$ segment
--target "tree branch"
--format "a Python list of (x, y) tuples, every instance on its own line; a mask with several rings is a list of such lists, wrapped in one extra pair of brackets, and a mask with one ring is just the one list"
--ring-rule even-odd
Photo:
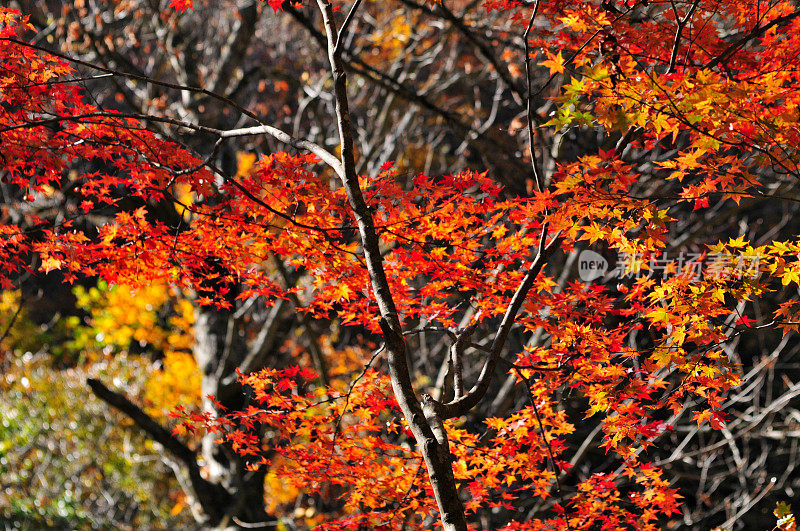
[[(443, 119), (459, 134), (466, 138), (475, 137), (470, 140), (477, 151), (492, 164), (496, 163), (498, 155), (507, 152), (508, 145), (499, 141), (492, 135), (488, 135), (483, 131), (477, 130), (469, 124), (461, 120), (458, 115), (439, 106), (426, 95), (415, 90), (392, 76), (373, 67), (346, 49), (340, 49), (340, 53), (344, 62), (345, 69), (362, 77), (370, 82)], [(285, 10), (294, 17), (297, 22), (304, 26), (314, 40), (324, 52), (326, 48), (326, 40), (324, 35), (315, 27), (313, 23), (306, 15), (287, 4)], [(511, 174), (526, 173), (529, 166), (521, 162), (516, 157), (502, 158), (502, 162), (512, 166)], [(515, 183), (508, 183), (514, 187)]]
[[(239, 372), (246, 374), (261, 369), (266, 361), (267, 355), (278, 339), (279, 333), (283, 333), (282, 327), (286, 325), (286, 319), (283, 319), (281, 315), (289, 301), (285, 299), (279, 299), (273, 305), (252, 346), (238, 368)], [(238, 374), (234, 373), (229, 376), (232, 381), (238, 378)], [(231, 383), (227, 381), (223, 383)]]
[(513, 296), (490, 348), (490, 353), (482, 369), (477, 382), (467, 394), (446, 404), (438, 404), (437, 408), (440, 415), (445, 419), (461, 416), (477, 405), (487, 391), (494, 371), (507, 338), (515, 319), (536, 279), (547, 259), (560, 242), (560, 238), (554, 238), (549, 244), (545, 245), (547, 230), (547, 224), (542, 229), (542, 234), (539, 249), (536, 256), (531, 263), (528, 271)]
[(204, 88), (189, 86), (157, 80), (144, 75), (129, 73), (106, 67), (89, 62), (74, 58), (68, 55), (57, 52), (41, 46), (16, 39), (7, 37), (5, 38), (0, 38), (0, 41), (7, 41), (60, 58), (72, 63), (84, 66), (95, 70), (130, 79), (177, 90), (202, 94), (217, 100), (230, 106), (236, 109), (243, 114), (260, 123), (260, 119), (251, 111), (240, 105), (231, 99)]
[(712, 59), (703, 66), (704, 69), (710, 69), (728, 60), (738, 51), (750, 41), (755, 38), (762, 36), (766, 31), (775, 26), (782, 27), (786, 25), (800, 15), (800, 9), (795, 12), (779, 17), (760, 27), (756, 27), (736, 41), (731, 44), (721, 53)]
[(537, 164), (532, 113), (533, 100), (534, 96), (532, 90), (532, 77), (529, 45), (529, 35), (532, 28), (539, 9), (539, 0), (536, 0), (534, 8), (523, 36), (524, 46), (527, 94), (526, 101), (526, 118), (529, 141), (529, 147), (531, 158), (531, 164), (538, 192), (542, 192), (544, 188), (544, 184), (538, 171)]
[(426, 5), (420, 4), (412, 0), (401, 0), (402, 3), (408, 6), (421, 11), (431, 17), (442, 18), (450, 22), (456, 30), (464, 36), (492, 66), (505, 85), (513, 92), (521, 98), (523, 93), (522, 88), (517, 84), (508, 70), (498, 59), (494, 54), (491, 45), (482, 39), (476, 36), (472, 29), (465, 23), (464, 19), (458, 16), (445, 6), (444, 3), (436, 3), (434, 9), (430, 9)]
[(6, 339), (12, 328), (16, 320), (20, 314), (23, 308), (23, 302), (21, 298), (18, 305), (16, 310), (11, 317), (4, 331), (0, 337), (0, 343)]
[(342, 47), (344, 35), (350, 25), (354, 19), (355, 13), (360, 5), (362, 0), (355, 0), (344, 21), (339, 29), (338, 34), (334, 48), (335, 53), (339, 53)]
[(220, 485), (210, 482), (201, 476), (196, 453), (126, 397), (122, 394), (112, 391), (97, 379), (87, 378), (86, 383), (97, 397), (127, 416), (154, 441), (160, 444), (180, 461), (187, 469), (193, 490), (205, 513), (213, 520), (218, 521), (222, 516), (230, 498), (230, 494)]
[[(668, 68), (666, 73), (672, 73), (675, 69), (683, 31), (686, 25), (692, 17), (700, 2), (700, 0), (695, 0), (686, 16), (682, 20), (678, 18), (676, 10), (676, 20), (678, 25), (676, 31), (673, 47)], [(674, 4), (673, 2), (673, 9), (675, 10)]]
[(231, 36), (221, 55), (221, 65), (215, 73), (211, 86), (210, 92), (221, 94), (227, 94), (236, 69), (241, 63), (255, 34), (255, 29), (261, 14), (260, 4), (259, 0), (252, 0), (248, 5), (237, 10), (237, 15), (239, 19), (239, 26)]
[(168, 430), (162, 426), (125, 396), (111, 390), (98, 380), (89, 377), (86, 382), (96, 396), (108, 404), (117, 409), (133, 420), (139, 428), (146, 432), (149, 437), (160, 444), (188, 467), (197, 466), (196, 453), (183, 443)]
[(2, 128), (0, 132), (5, 132), (18, 129), (30, 128), (63, 122), (76, 122), (92, 118), (104, 118), (131, 119), (168, 124), (214, 135), (220, 138), (229, 138), (267, 134), (280, 141), (302, 150), (308, 151), (317, 156), (328, 165), (339, 175), (343, 174), (341, 164), (337, 158), (318, 144), (307, 140), (297, 138), (275, 127), (263, 124), (259, 126), (226, 130), (222, 130), (172, 118), (134, 113), (126, 113), (103, 111), (67, 116), (57, 116), (9, 126)]
[(299, 139), (273, 126), (263, 125), (258, 126), (222, 131), (218, 132), (221, 138), (230, 138), (244, 136), (252, 136), (262, 134), (268, 134), (280, 141), (299, 149), (307, 151), (317, 156), (329, 166), (341, 177), (343, 174), (343, 170), (340, 161), (332, 154), (316, 143), (303, 139)]
[(452, 458), (446, 443), (446, 435), (443, 443), (435, 433), (441, 425), (441, 420), (434, 413), (432, 418), (427, 418), (415, 393), (406, 356), (406, 346), (398, 314), (383, 264), (379, 241), (371, 212), (363, 196), (355, 166), (353, 133), (348, 104), (346, 73), (341, 51), (336, 45), (339, 35), (335, 24), (333, 6), (329, 0), (316, 0), (322, 16), (326, 35), (327, 51), (334, 83), (334, 96), (342, 165), (344, 174), (341, 180), (358, 226), (371, 286), (380, 311), (380, 324), (388, 354), (387, 359), (393, 391), (404, 415), (422, 451), (435, 497), (440, 511), (443, 528), (447, 531), (467, 531), (463, 506), (459, 498), (452, 468)]
[(330, 383), (329, 379), (327, 362), (320, 346), (320, 340), (319, 335), (315, 331), (308, 313), (302, 310), (303, 306), (296, 293), (291, 290), (293, 283), (287, 270), (281, 258), (277, 256), (273, 256), (279, 274), (283, 280), (285, 289), (288, 291), (289, 298), (293, 304), (308, 338), (309, 353), (319, 377), (320, 382), (323, 386), (327, 387)]
[(464, 395), (463, 382), (463, 368), (462, 359), (465, 348), (472, 345), (470, 340), (480, 322), (476, 321), (461, 332), (456, 338), (450, 349), (450, 355), (453, 371), (453, 380), (454, 398), (457, 399)]

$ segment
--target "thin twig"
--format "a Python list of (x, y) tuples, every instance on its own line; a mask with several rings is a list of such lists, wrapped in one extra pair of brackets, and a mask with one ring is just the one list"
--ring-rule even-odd
[(676, 11), (673, 3), (673, 7), (675, 11), (677, 24), (678, 24), (676, 32), (672, 51), (668, 68), (666, 73), (671, 73), (674, 71), (677, 61), (678, 54), (683, 31), (686, 25), (692, 17), (700, 2), (700, 0), (695, 0), (688, 13), (682, 20), (678, 18), (677, 9)]
[(344, 35), (348, 27), (352, 23), (356, 11), (360, 5), (362, 0), (355, 0), (348, 13), (339, 30), (334, 49), (335, 54), (339, 52), (344, 41)]
[[(532, 385), (530, 381), (515, 364), (510, 364), (512, 368), (525, 383), (528, 399), (532, 408), (543, 439), (554, 474), (559, 503), (562, 507), (564, 506), (563, 491), (562, 492), (559, 476), (560, 470), (554, 458), (552, 447), (547, 437), (540, 414), (531, 390)], [(565, 520), (567, 530), (571, 529), (568, 520)], [(501, 359), (505, 362), (507, 360)]]
[(198, 87), (187, 86), (169, 82), (160, 81), (147, 76), (120, 71), (78, 59), (72, 57), (38, 45), (12, 38), (6, 37), (0, 39), (0, 41), (7, 41), (39, 51), (65, 60), (72, 63), (88, 67), (92, 69), (122, 77), (172, 89), (202, 94), (217, 100), (233, 107), (240, 112), (261, 124), (261, 120), (251, 111), (240, 105), (231, 99), (204, 88)]
[[(350, 396), (359, 380), (364, 377), (374, 361), (383, 351), (387, 346), (384, 344), (374, 352), (372, 356), (365, 366), (361, 373), (353, 380), (345, 396), (345, 403), (340, 414), (338, 416), (333, 437), (331, 443), (331, 457), (335, 449), (335, 444), (341, 429), (341, 423), (349, 405)], [(341, 395), (335, 398), (341, 398)]]
[(17, 309), (11, 318), (5, 330), (0, 338), (0, 345), (4, 341), (10, 332), (17, 318), (21, 312), (23, 308), (23, 301), (20, 297), (19, 305)]
[(531, 164), (538, 192), (542, 192), (544, 188), (544, 184), (538, 171), (537, 165), (532, 114), (533, 97), (532, 84), (532, 75), (531, 68), (529, 36), (539, 9), (539, 0), (536, 0), (534, 8), (523, 36), (524, 46), (527, 95), (527, 108), (526, 106), (527, 125), (529, 140), (529, 147), (531, 158)]
[(710, 69), (720, 64), (725, 62), (733, 56), (738, 50), (742, 48), (751, 40), (761, 36), (769, 29), (776, 26), (784, 26), (799, 16), (800, 16), (800, 10), (788, 14), (777, 18), (762, 26), (755, 28), (739, 39), (730, 45), (721, 53), (706, 63), (702, 69)]

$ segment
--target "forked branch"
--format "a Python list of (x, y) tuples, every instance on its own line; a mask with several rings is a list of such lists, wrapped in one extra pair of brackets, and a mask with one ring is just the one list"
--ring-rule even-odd
[(489, 354), (476, 383), (467, 394), (448, 403), (438, 404), (437, 409), (439, 413), (444, 419), (457, 417), (466, 413), (478, 404), (488, 390), (491, 379), (510, 331), (520, 310), (538, 275), (549, 257), (558, 246), (561, 238), (554, 238), (550, 243), (546, 245), (547, 225), (542, 227), (542, 234), (538, 251), (536, 256), (532, 261), (525, 276), (515, 292), (505, 312), (498, 331), (490, 347)]

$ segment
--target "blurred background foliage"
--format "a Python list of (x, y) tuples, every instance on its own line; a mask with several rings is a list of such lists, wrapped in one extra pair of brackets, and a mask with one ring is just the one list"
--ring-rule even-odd
[(122, 285), (110, 287), (102, 282), (92, 287), (74, 286), (75, 314), (40, 324), (31, 320), (18, 292), (4, 292), (0, 301), (0, 330), (8, 332), (2, 340), (0, 394), (0, 522), (13, 529), (58, 528), (182, 528), (194, 522), (186, 506), (184, 493), (168, 466), (168, 458), (159, 446), (132, 428), (132, 421), (95, 397), (85, 382), (90, 377), (109, 382), (138, 399), (150, 415), (163, 418), (178, 404), (196, 408), (200, 401), (200, 372), (190, 353), (193, 312), (191, 304), (174, 296), (166, 285), (153, 285), (135, 292)]
[[(96, 397), (85, 381), (92, 377), (126, 392), (126, 396), (165, 426), (171, 425), (170, 412), (180, 405), (188, 411), (201, 410), (201, 373), (192, 354), (194, 305), (177, 288), (156, 284), (135, 291), (124, 285), (109, 286), (101, 280), (94, 285), (76, 284), (71, 291), (73, 305), (47, 322), (34, 322), (19, 291), (2, 293), (0, 300), (0, 370), (0, 395), (0, 523), (9, 529), (67, 528), (72, 529), (104, 529), (195, 528), (198, 524), (191, 512), (179, 467), (162, 448), (137, 429), (133, 421)], [(301, 492), (272, 471), (265, 476), (265, 507), (270, 514), (285, 513), (291, 521), (309, 527), (321, 522), (322, 515), (310, 504), (300, 504)], [(320, 337), (320, 349), (329, 362), (328, 371), (332, 387), (344, 392), (370, 352), (354, 347), (337, 348), (338, 329), (332, 326), (333, 334)], [(283, 356), (311, 366), (307, 348), (290, 336), (281, 347)], [(187, 434), (193, 447), (200, 443), (198, 436)]]
[(184, 512), (183, 492), (163, 461), (163, 452), (152, 442), (130, 428), (131, 421), (96, 398), (84, 383), (88, 375), (101, 375), (116, 384), (141, 393), (146, 379), (158, 371), (151, 362), (141, 356), (120, 352), (80, 366), (55, 370), (46, 353), (27, 353), (4, 360), (0, 391), (3, 395), (0, 409), (0, 519), (7, 528), (17, 529), (68, 528), (173, 528), (187, 526), (190, 516)]

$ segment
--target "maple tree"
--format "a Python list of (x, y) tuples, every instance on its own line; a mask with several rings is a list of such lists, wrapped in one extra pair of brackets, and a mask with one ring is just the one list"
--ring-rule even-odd
[[(501, 149), (496, 136), (477, 143), (495, 174), (466, 170), (435, 176), (399, 168), (391, 161), (361, 167), (346, 71), (370, 70), (350, 49), (361, 1), (345, 6), (319, 0), (315, 6), (268, 4), (300, 18), (315, 8), (324, 32), (308, 23), (327, 53), (336, 140), (330, 147), (278, 129), (225, 95), (81, 62), (117, 77), (205, 97), (243, 118), (240, 128), (225, 120), (205, 123), (159, 110), (113, 111), (91, 102), (73, 81), (69, 58), (24, 40), (27, 18), (7, 9), (0, 12), (2, 174), (11, 192), (3, 207), (2, 284), (9, 290), (25, 271), (58, 272), (68, 284), (90, 276), (135, 289), (170, 284), (197, 304), (195, 358), (213, 389), (201, 413), (179, 408), (179, 434), (206, 429), (205, 446), (219, 439), (247, 483), (237, 486), (252, 513), (234, 515), (256, 521), (267, 516), (261, 505), (266, 474), (280, 478), (298, 492), (342, 500), (342, 505), (310, 522), (329, 528), (430, 528), (434, 513), (446, 530), (503, 525), (510, 529), (653, 529), (680, 511), (681, 496), (650, 456), (681, 419), (725, 433), (727, 394), (745, 380), (731, 346), (752, 329), (797, 333), (800, 277), (797, 237), (776, 239), (769, 229), (714, 241), (708, 219), (724, 223), (760, 201), (792, 201), (799, 145), (797, 72), (799, 12), (793, 2), (482, 2), (493, 24), (523, 36), (523, 46), (504, 50), (501, 61), (489, 47), (481, 52), (523, 110), (516, 146), (529, 142), (527, 154)], [(306, 332), (311, 317), (361, 329), (376, 344), (359, 369), (330, 378), (316, 336), (309, 344), (312, 363), (264, 364), (263, 347), (230, 353), (231, 316), (256, 304), (265, 313), (285, 311), (291, 301)], [(215, 524), (224, 520), (231, 493), (203, 476), (193, 451), (175, 437), (158, 431), (145, 413), (94, 379), (95, 392), (151, 430), (186, 465), (201, 504)], [(217, 165), (217, 155), (232, 138), (269, 135), (297, 150), (264, 154), (234, 170)], [(587, 247), (627, 255), (607, 282), (583, 283), (571, 278), (570, 258)], [(607, 463), (601, 470), (572, 471), (584, 449), (571, 436), (586, 418), (597, 424), (591, 443)], [(485, 408), (500, 375), (527, 400), (521, 408)], [(72, 207), (54, 221), (28, 207), (67, 196)], [(449, 19), (464, 36), (475, 35), (446, 6), (405, 5)], [(594, 145), (562, 154), (575, 130), (601, 138)], [(773, 304), (773, 308), (747, 316), (748, 303)], [(409, 31), (401, 17), (383, 39)], [(684, 248), (702, 249), (694, 260), (673, 256)], [(205, 141), (206, 149), (181, 140), (189, 132)], [(172, 1), (179, 14), (193, 7), (191, 1)], [(392, 59), (403, 52), (391, 46), (380, 51)], [(91, 215), (106, 217), (99, 225), (84, 222)]]

